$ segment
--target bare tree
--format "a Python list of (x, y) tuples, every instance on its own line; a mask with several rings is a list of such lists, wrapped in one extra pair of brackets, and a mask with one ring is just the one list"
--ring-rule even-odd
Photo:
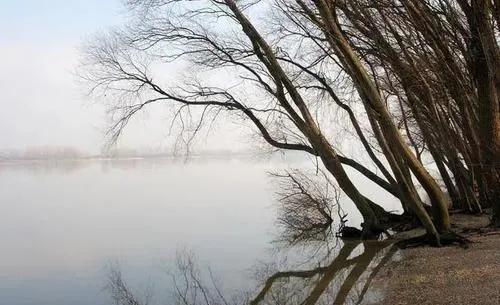
[(275, 173), (271, 174), (273, 178), (277, 180), (278, 226), (282, 229), (279, 235), (280, 241), (285, 242), (291, 246), (304, 241), (309, 243), (313, 239), (324, 241), (329, 230), (333, 230), (333, 220), (336, 216), (336, 212), (340, 213), (341, 209), (339, 205), (340, 193), (324, 173), (317, 179), (313, 179), (317, 176), (306, 174), (298, 170)]
[[(135, 17), (128, 25), (91, 42), (87, 48), (83, 76), (91, 85), (92, 92), (104, 94), (111, 103), (112, 124), (109, 133), (111, 139), (116, 140), (132, 117), (152, 104), (170, 105), (174, 121), (179, 124), (184, 144), (188, 145), (200, 130), (223, 114), (249, 123), (269, 145), (277, 149), (301, 151), (316, 156), (363, 216), (363, 234), (372, 238), (385, 230), (390, 217), (380, 206), (364, 196), (351, 180), (345, 168), (349, 166), (400, 200), (406, 212), (418, 218), (437, 245), (450, 230), (448, 198), (421, 158), (427, 150), (453, 198), (462, 198), (473, 212), (481, 210), (470, 181), (477, 184), (485, 198), (493, 198), (498, 185), (498, 172), (491, 148), (479, 140), (479, 134), (495, 135), (497, 116), (485, 117), (488, 108), (495, 114), (496, 91), (493, 80), (486, 88), (477, 87), (479, 74), (471, 73), (471, 58), (476, 58), (463, 37), (476, 28), (487, 62), (477, 62), (474, 66), (487, 68), (491, 80), (496, 78), (497, 45), (493, 37), (497, 30), (488, 24), (488, 30), (479, 30), (473, 21), (481, 14), (491, 17), (492, 7), (484, 1), (474, 6), (476, 14), (467, 19), (457, 6), (461, 1), (335, 1), (331, 0), (261, 1), (208, 0), (200, 1), (134, 0), (126, 4)], [(342, 141), (339, 130), (346, 122), (357, 138), (360, 149), (374, 163), (366, 165), (344, 155), (340, 148)], [(176, 83), (162, 81), (154, 71), (188, 63), (195, 76)], [(432, 218), (427, 211), (417, 190), (420, 185), (431, 200)], [(349, 121), (343, 121), (332, 115), (332, 110), (344, 111)], [(482, 112), (489, 126), (479, 124), (475, 116)], [(370, 167), (381, 171), (381, 178)], [(254, 15), (268, 16), (263, 21)]]
[(124, 280), (120, 268), (115, 266), (110, 269), (108, 276), (108, 284), (106, 285), (106, 289), (109, 293), (112, 299), (116, 305), (148, 305), (151, 295), (149, 294), (142, 300), (137, 297), (136, 293), (131, 290)]
[[(141, 20), (134, 24), (126, 31), (116, 32), (104, 39), (96, 40), (94, 45), (88, 46), (85, 78), (93, 85), (92, 90), (96, 92), (102, 90), (115, 100), (111, 109), (116, 119), (110, 129), (110, 137), (115, 140), (129, 121), (135, 114), (152, 103), (174, 103), (178, 106), (175, 117), (185, 127), (185, 118), (193, 114), (193, 108), (201, 109), (194, 128), (190, 129), (194, 135), (206, 121), (212, 120), (224, 111), (251, 122), (269, 144), (280, 149), (300, 150), (320, 157), (327, 168), (337, 179), (341, 187), (356, 204), (365, 218), (366, 234), (371, 235), (381, 231), (379, 220), (370, 203), (356, 188), (344, 170), (342, 162), (352, 166), (370, 179), (388, 189), (393, 189), (390, 185), (367, 168), (353, 160), (339, 155), (321, 132), (299, 87), (278, 60), (269, 44), (243, 14), (240, 7), (231, 1), (224, 3), (210, 0), (201, 6), (169, 1), (160, 2), (134, 1), (132, 8), (141, 11)], [(181, 86), (167, 89), (154, 82), (145, 60), (151, 57), (169, 61), (189, 57), (191, 63), (203, 69), (233, 71), (240, 80), (240, 86), (221, 87), (204, 85), (199, 81), (190, 81)], [(231, 30), (231, 34), (215, 32), (210, 24), (212, 20), (220, 20)], [(243, 27), (242, 35), (235, 32), (235, 25)], [(258, 94), (242, 95), (252, 89)]]

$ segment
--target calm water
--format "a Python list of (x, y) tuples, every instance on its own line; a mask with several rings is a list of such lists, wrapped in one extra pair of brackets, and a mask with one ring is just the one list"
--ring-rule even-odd
[[(130, 287), (139, 292), (152, 291), (156, 299), (172, 303), (169, 272), (174, 269), (175, 254), (184, 249), (195, 253), (199, 266), (209, 267), (223, 283), (226, 291), (247, 290), (257, 294), (260, 286), (272, 272), (292, 268), (305, 269), (320, 265), (329, 266), (342, 248), (340, 244), (332, 251), (322, 244), (316, 249), (288, 249), (285, 254), (276, 255), (272, 241), (276, 238), (273, 186), (266, 171), (291, 166), (282, 162), (257, 161), (250, 158), (195, 158), (188, 163), (167, 159), (139, 160), (40, 162), (20, 162), (0, 165), (0, 305), (45, 305), (112, 304), (108, 292), (103, 289), (111, 266), (119, 266)], [(388, 248), (365, 251), (367, 245), (357, 245), (344, 251), (355, 253), (369, 253), (370, 261)], [(344, 272), (357, 265), (360, 261), (349, 261)], [(312, 256), (322, 262), (305, 259)], [(314, 276), (324, 276), (323, 269)], [(270, 262), (278, 256), (277, 262)], [(322, 251), (327, 254), (316, 255)]]

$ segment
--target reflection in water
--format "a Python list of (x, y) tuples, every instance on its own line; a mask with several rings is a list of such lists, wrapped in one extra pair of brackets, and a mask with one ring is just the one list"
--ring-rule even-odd
[[(263, 255), (268, 242), (273, 219), (269, 212), (273, 197), (267, 191), (266, 170), (272, 166), (264, 161), (260, 163), (232, 158), (218, 160), (197, 158), (186, 164), (183, 160), (161, 159), (135, 160), (92, 160), (77, 162), (14, 162), (0, 164), (0, 238), (1, 242), (0, 279), (0, 305), (109, 305), (110, 301), (107, 292), (102, 290), (107, 271), (104, 267), (110, 263), (119, 262), (130, 285), (139, 289), (150, 281), (154, 283), (165, 283), (164, 274), (158, 271), (173, 264), (176, 248), (191, 247), (205, 261), (217, 266), (217, 273), (234, 287), (242, 287), (245, 279), (241, 273)], [(165, 299), (165, 294), (159, 288), (154, 292), (156, 297)]]
[[(369, 289), (372, 280), (378, 271), (392, 256), (396, 249), (389, 240), (381, 241), (339, 240), (335, 235), (333, 214), (336, 210), (338, 215), (337, 221), (342, 222), (342, 216), (339, 210), (339, 193), (329, 181), (322, 183), (313, 180), (306, 174), (295, 171), (275, 175), (281, 182), (278, 186), (278, 223), (281, 229), (275, 254), (271, 262), (259, 262), (253, 269), (254, 276), (257, 281), (254, 285), (247, 283), (246, 292), (228, 295), (210, 269), (205, 275), (197, 265), (193, 254), (188, 252), (179, 254), (177, 260), (177, 271), (172, 276), (172, 290), (176, 304), (189, 305), (280, 305), (375, 304), (377, 294)], [(114, 270), (110, 273), (109, 284), (111, 295), (117, 304), (126, 305), (131, 304), (138, 305), (142, 304), (127, 287), (119, 271)]]
[[(232, 158), (193, 158), (186, 164), (184, 159), (90, 160), (0, 163), (0, 239), (2, 243), (2, 259), (0, 263), (0, 304), (21, 305), (106, 305), (110, 303), (107, 291), (102, 291), (106, 270), (102, 268), (112, 262), (119, 263), (130, 286), (142, 291), (141, 287), (153, 283), (155, 300), (162, 304), (201, 304), (248, 304), (260, 295), (269, 279), (278, 272), (315, 271), (310, 277), (280, 277), (275, 279), (262, 296), (259, 304), (298, 304), (318, 298), (317, 303), (344, 299), (351, 304), (360, 295), (371, 295), (360, 285), (369, 279), (364, 272), (357, 281), (343, 281), (354, 277), (364, 256), (369, 258), (370, 244), (341, 245), (334, 237), (331, 224), (325, 229), (337, 212), (335, 206), (338, 200), (334, 188), (325, 196), (315, 188), (319, 184), (302, 181), (313, 196), (315, 207), (304, 206), (296, 185), (291, 189), (295, 194), (282, 211), (295, 210), (307, 218), (282, 218), (282, 223), (296, 224), (300, 231), (288, 230), (289, 235), (281, 238), (287, 245), (270, 258), (266, 249), (275, 235), (274, 218), (270, 207), (276, 205), (272, 195), (277, 189), (270, 187), (266, 171), (291, 167), (287, 162), (256, 162), (245, 157)], [(173, 298), (165, 293), (165, 283), (163, 268), (174, 264), (175, 250), (184, 246), (195, 250), (204, 265), (209, 263), (214, 267), (213, 272), (194, 272), (188, 277), (176, 275), (178, 289)], [(347, 253), (347, 262), (332, 276), (329, 267)], [(185, 299), (179, 298), (179, 292), (190, 291), (199, 286), (204, 287), (209, 303), (200, 290)], [(389, 248), (382, 248), (366, 269), (371, 270)], [(114, 287), (118, 296), (128, 289), (123, 283)], [(184, 270), (192, 270), (194, 260), (183, 261)], [(268, 262), (257, 264), (249, 277), (246, 271), (257, 260)], [(355, 211), (347, 209), (351, 221), (357, 221)], [(291, 166), (305, 168), (310, 164), (306, 161)], [(121, 300), (118, 304), (140, 304)], [(238, 289), (245, 289), (245, 293), (233, 293)], [(114, 279), (121, 278), (121, 273), (115, 273)], [(338, 226), (338, 219), (334, 219), (334, 227)]]
[[(308, 258), (308, 265), (313, 267), (308, 268), (297, 262), (280, 267), (281, 272), (273, 269), (274, 264), (260, 263), (256, 268), (257, 288), (233, 295), (230, 299), (224, 292), (221, 284), (209, 268), (208, 274), (202, 274), (192, 253), (186, 252), (179, 255), (177, 261), (177, 272), (172, 275), (173, 294), (177, 304), (188, 305), (307, 305), (377, 304), (379, 297), (376, 291), (370, 291), (370, 285), (372, 280), (383, 265), (390, 260), (397, 248), (388, 241), (345, 241), (336, 251), (329, 249), (326, 257), (319, 261)], [(135, 297), (124, 282), (119, 271), (113, 270), (109, 278), (111, 295), (117, 304), (124, 305), (130, 304), (139, 305), (146, 304)], [(335, 251), (336, 255), (330, 255)]]
[(76, 159), (74, 160), (44, 160), (38, 161), (34, 160), (32, 161), (20, 161), (0, 162), (0, 173), (4, 172), (13, 171), (24, 172), (28, 171), (34, 174), (38, 175), (42, 175), (51, 173), (62, 174), (69, 174), (75, 172), (84, 168), (89, 165), (89, 160), (82, 160)]
[(335, 233), (333, 213), (337, 211), (336, 221), (340, 223), (339, 230), (343, 227), (345, 216), (340, 207), (340, 192), (330, 180), (324, 175), (325, 182), (311, 180), (310, 176), (299, 172), (279, 176), (285, 179), (279, 192), (278, 204), (282, 207), (279, 211), (278, 217), (283, 233), (280, 240), (285, 248), (301, 245), (305, 257), (285, 258), (289, 263), (275, 270), (261, 273), (260, 290), (255, 297), (246, 302), (251, 305), (269, 305), (360, 304), (369, 304), (374, 302), (373, 294), (367, 297), (371, 281), (382, 265), (390, 259), (396, 249), (390, 241), (375, 241), (345, 240), (340, 243)]
[[(298, 304), (310, 305), (317, 304), (362, 304), (368, 290), (371, 280), (379, 269), (392, 255), (395, 248), (386, 242), (367, 241), (362, 243), (353, 241), (344, 242), (337, 255), (329, 264), (311, 269), (298, 271), (294, 270), (280, 271), (268, 277), (262, 289), (254, 299), (250, 301), (250, 305), (269, 304), (285, 304), (289, 305)], [(363, 252), (359, 255), (352, 257), (354, 251), (359, 245), (363, 245)], [(374, 300), (368, 300), (364, 303), (369, 303)], [(360, 287), (361, 290), (355, 289)]]
[[(234, 154), (192, 155), (188, 156), (176, 155), (171, 155), (148, 157), (112, 158), (100, 157), (96, 157), (68, 159), (60, 159), (6, 160), (0, 159), (0, 173), (11, 171), (28, 171), (31, 173), (42, 174), (53, 173), (70, 174), (89, 167), (98, 163), (103, 171), (118, 169), (126, 170), (129, 169), (150, 169), (175, 164), (179, 165), (186, 164), (196, 165), (213, 163), (218, 162), (237, 161), (251, 163), (283, 162), (283, 156), (276, 154), (254, 154)], [(305, 160), (294, 154), (287, 154), (286, 160), (299, 163)]]

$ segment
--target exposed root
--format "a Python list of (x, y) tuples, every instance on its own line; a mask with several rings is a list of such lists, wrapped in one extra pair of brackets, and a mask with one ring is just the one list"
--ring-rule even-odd
[(361, 230), (354, 227), (344, 226), (337, 232), (336, 236), (344, 240), (378, 240), (382, 233), (386, 233), (386, 230), (379, 228), (367, 228), (362, 225), (363, 229)]
[(465, 229), (461, 232), (464, 234), (467, 234), (468, 236), (475, 235), (483, 236), (494, 235), (500, 234), (500, 228), (490, 227), (492, 226), (486, 226), (488, 227), (473, 228)]
[(428, 246), (439, 247), (446, 246), (457, 245), (463, 248), (468, 248), (468, 245), (473, 242), (464, 236), (451, 231), (439, 235), (439, 241), (433, 236), (427, 234), (420, 236), (403, 240), (396, 243), (397, 246), (401, 248), (412, 248), (422, 246)]
[(398, 218), (400, 219), (395, 219), (394, 221), (386, 223), (386, 227), (393, 230), (397, 232), (403, 232), (412, 230), (422, 226), (422, 225), (419, 220), (415, 217), (408, 215), (402, 215)]
[(346, 240), (351, 240), (355, 239), (357, 240), (362, 239), (363, 235), (363, 233), (361, 230), (354, 227), (344, 226), (337, 232), (336, 236)]
[(440, 242), (442, 246), (445, 246), (457, 244), (461, 247), (466, 248), (468, 248), (468, 245), (473, 242), (472, 241), (464, 236), (452, 231), (441, 234), (440, 235)]
[(422, 225), (412, 222), (399, 222), (401, 223), (397, 223), (390, 226), (390, 228), (397, 232), (404, 232), (412, 230), (417, 228), (421, 226)]

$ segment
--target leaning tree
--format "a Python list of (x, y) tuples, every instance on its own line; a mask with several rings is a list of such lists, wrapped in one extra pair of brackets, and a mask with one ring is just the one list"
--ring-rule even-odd
[[(495, 27), (486, 32), (477, 24), (478, 18), (466, 16), (455, 4), (467, 1), (382, 1), (288, 0), (250, 1), (218, 0), (183, 1), (165, 0), (128, 0), (127, 5), (133, 17), (129, 24), (92, 40), (86, 48), (82, 75), (91, 85), (92, 93), (103, 94), (109, 102), (113, 120), (110, 129), (110, 139), (116, 140), (133, 116), (154, 104), (168, 105), (189, 141), (205, 125), (225, 114), (249, 123), (268, 144), (277, 149), (301, 151), (316, 156), (364, 217), (363, 232), (368, 237), (384, 231), (392, 218), (381, 206), (363, 195), (353, 182), (345, 167), (355, 170), (385, 191), (400, 199), (406, 213), (417, 218), (436, 242), (450, 231), (448, 198), (427, 165), (429, 161), (436, 166), (452, 198), (462, 198), (473, 211), (481, 210), (476, 193), (469, 184), (476, 183), (487, 198), (495, 198), (494, 188), (498, 186), (497, 155), (498, 122), (497, 67)], [(340, 132), (345, 124), (355, 134), (360, 148), (374, 164), (369, 166), (344, 155), (339, 148), (343, 137)], [(168, 74), (169, 65), (188, 65), (193, 77), (167, 81), (162, 79), (161, 73)], [(463, 43), (465, 33), (481, 36), (478, 43), (490, 57), (465, 57), (478, 50)], [(420, 185), (430, 199), (432, 214), (427, 210), (418, 191)], [(478, 5), (477, 14), (493, 15), (491, 4)], [(489, 83), (485, 85), (477, 78), (485, 76), (476, 70), (485, 66)], [(486, 147), (481, 130), (493, 137)], [(456, 32), (437, 36), (445, 26)], [(449, 5), (444, 18), (439, 5)], [(474, 115), (488, 119), (469, 122)], [(338, 119), (337, 112), (345, 113), (346, 121)], [(474, 69), (468, 66), (466, 60), (473, 63)], [(495, 23), (488, 19), (488, 26)]]

